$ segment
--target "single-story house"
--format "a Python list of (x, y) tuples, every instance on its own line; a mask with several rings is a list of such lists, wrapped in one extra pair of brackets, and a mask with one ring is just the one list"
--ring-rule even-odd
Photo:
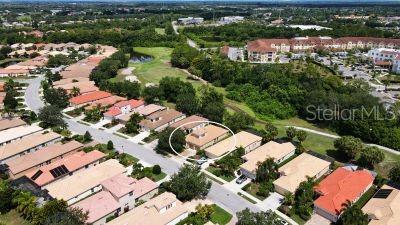
[(188, 217), (189, 211), (183, 204), (182, 202), (178, 200), (174, 194), (169, 192), (164, 192), (145, 203), (126, 213), (110, 221), (108, 225), (169, 225), (174, 225)]
[[(245, 149), (246, 154), (251, 151), (260, 146), (262, 141), (262, 137), (260, 137), (251, 133), (244, 131), (240, 131), (240, 132), (236, 134), (219, 142), (214, 145), (207, 148), (205, 150), (206, 155), (210, 158), (214, 158), (219, 157), (229, 152), (230, 150), (239, 148), (241, 147)], [(235, 143), (235, 136), (236, 138), (236, 146)]]
[(38, 133), (32, 134), (10, 143), (2, 146), (0, 146), (0, 164), (3, 164), (8, 161), (13, 159), (24, 155), (28, 153), (34, 152), (39, 149), (55, 142), (61, 139), (61, 135), (53, 132), (49, 132), (45, 133)]
[(49, 195), (53, 198), (60, 199), (64, 199), (69, 206), (85, 198), (102, 190), (101, 182), (117, 175), (122, 174), (127, 172), (127, 169), (115, 159), (110, 159), (106, 161), (75, 174), (47, 185), (45, 189), (47, 190)]
[(28, 135), (30, 135), (39, 132), (43, 130), (44, 129), (36, 125), (31, 125), (29, 126), (21, 126), (15, 127), (0, 131), (0, 146), (2, 146), (11, 142), (22, 138)]
[(22, 156), (8, 161), (6, 164), (8, 167), (8, 173), (11, 179), (16, 179), (21, 177), (28, 173), (62, 158), (74, 153), (84, 146), (76, 141), (72, 141), (64, 144), (60, 143), (56, 143), (48, 146), (39, 150)]
[(178, 111), (172, 109), (168, 109), (168, 110), (159, 111), (151, 114), (152, 115), (147, 116), (147, 118), (143, 120), (139, 123), (141, 130), (146, 131), (155, 131), (159, 132), (163, 130), (170, 125), (186, 117), (184, 114)]
[(139, 180), (129, 177), (124, 174), (119, 174), (115, 176), (100, 183), (102, 184), (103, 190), (110, 192), (119, 204), (124, 211), (125, 212), (135, 207), (135, 202), (140, 200), (147, 201), (155, 195), (158, 191), (158, 184), (146, 177)]
[(209, 124), (207, 123), (209, 120), (200, 116), (194, 115), (187, 117), (177, 122), (170, 125), (170, 127), (174, 128), (181, 127), (179, 128), (186, 132), (185, 133), (189, 134), (195, 130), (206, 126)]
[(367, 203), (362, 209), (363, 212), (367, 214), (370, 220), (369, 225), (395, 225), (400, 224), (400, 191), (399, 187), (396, 187), (387, 185), (383, 185)]
[(80, 93), (80, 94), (84, 94), (96, 91), (99, 91), (98, 87), (96, 87), (94, 82), (92, 81), (84, 81), (80, 82), (74, 82), (65, 84), (57, 85), (52, 86), (57, 89), (60, 88), (61, 88), (67, 91), (67, 93), (71, 93), (74, 88), (78, 88)]
[(103, 113), (106, 118), (113, 119), (118, 116), (127, 114), (131, 112), (132, 111), (137, 110), (144, 107), (145, 102), (143, 100), (139, 99), (140, 100), (132, 99), (130, 100), (122, 101), (115, 104), (110, 108), (109, 108), (107, 112)]
[(338, 219), (344, 207), (343, 205), (348, 201), (353, 203), (357, 201), (373, 184), (374, 178), (371, 173), (367, 170), (354, 170), (343, 168), (338, 168), (324, 179), (315, 187), (315, 191), (320, 196), (314, 202), (314, 212), (331, 221), (332, 222), (336, 222)]
[(256, 179), (256, 171), (258, 167), (258, 163), (262, 163), (264, 161), (268, 158), (273, 158), (276, 163), (279, 164), (288, 159), (295, 154), (296, 147), (290, 142), (282, 143), (278, 143), (274, 141), (271, 141), (242, 156), (242, 159), (246, 161), (245, 163), (240, 166), (240, 170), (242, 174), (246, 175), (249, 179)]
[(87, 153), (82, 151), (76, 152), (61, 159), (39, 168), (24, 175), (33, 183), (37, 186), (41, 188), (45, 188), (45, 186), (49, 184), (65, 177), (73, 175), (76, 172), (82, 169), (87, 169), (98, 164), (103, 161), (106, 156), (105, 154), (97, 150), (94, 150)]
[(293, 193), (295, 192), (301, 182), (306, 181), (308, 177), (318, 179), (329, 171), (330, 162), (321, 159), (311, 155), (307, 153), (303, 153), (297, 157), (286, 164), (279, 168), (279, 172), (281, 176), (273, 182), (276, 192), (283, 195), (288, 192)]
[(119, 121), (123, 124), (126, 124), (129, 120), (132, 114), (137, 113), (145, 117), (150, 115), (153, 113), (167, 109), (166, 108), (166, 107), (154, 104), (148, 104), (150, 105), (145, 105), (145, 106), (126, 114), (118, 117)]
[(97, 100), (106, 98), (112, 96), (110, 93), (102, 91), (96, 91), (92, 92), (74, 97), (69, 100), (72, 106), (80, 106), (82, 105), (91, 103), (96, 101)]
[(26, 125), (26, 122), (21, 119), (17, 117), (12, 117), (14, 118), (5, 118), (0, 120), (0, 131), (1, 131), (12, 128), (21, 126)]
[(202, 128), (197, 129), (190, 134), (189, 133), (186, 137), (186, 147), (190, 149), (197, 150), (201, 150), (213, 145), (224, 138), (228, 136), (230, 132), (228, 130), (221, 127), (210, 124)]
[(90, 81), (90, 79), (85, 77), (79, 77), (75, 78), (64, 78), (60, 80), (52, 82), (54, 86), (67, 84), (72, 83), (81, 82), (85, 82)]
[(101, 191), (80, 201), (69, 207), (74, 208), (79, 208), (84, 212), (88, 212), (88, 217), (86, 221), (87, 224), (96, 225), (105, 225), (108, 217), (117, 217), (121, 211), (121, 208), (117, 201), (114, 198), (110, 192), (105, 191)]

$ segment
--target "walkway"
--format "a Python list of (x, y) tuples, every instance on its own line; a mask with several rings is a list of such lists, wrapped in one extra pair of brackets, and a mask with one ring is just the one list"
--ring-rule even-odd
[[(331, 138), (336, 139), (340, 138), (340, 136), (327, 133), (311, 129), (302, 127), (294, 126), (284, 126), (287, 127), (293, 127), (296, 129), (301, 130), (312, 133), (327, 137)], [(365, 143), (365, 145), (372, 146), (372, 147), (376, 147), (387, 152), (397, 155), (400, 155), (400, 152), (390, 148), (383, 146), (375, 144)]]

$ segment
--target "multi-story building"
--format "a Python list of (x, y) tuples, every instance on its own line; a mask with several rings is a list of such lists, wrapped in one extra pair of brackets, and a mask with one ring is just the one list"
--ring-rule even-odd
[(389, 48), (391, 49), (400, 47), (400, 39), (375, 38), (373, 37), (346, 37), (334, 39), (335, 38), (321, 36), (317, 37), (310, 37), (298, 37), (290, 39), (260, 39), (248, 42), (247, 45), (248, 56), (249, 62), (256, 63), (264, 63), (275, 62), (278, 52), (312, 52), (318, 49), (327, 49), (333, 51), (340, 51), (349, 50), (357, 48), (363, 49), (364, 48)]

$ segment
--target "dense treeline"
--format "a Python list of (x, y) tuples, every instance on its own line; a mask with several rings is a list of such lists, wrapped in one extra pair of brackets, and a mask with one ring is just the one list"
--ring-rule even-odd
[(377, 98), (370, 95), (368, 84), (358, 80), (345, 84), (336, 76), (322, 76), (312, 65), (305, 62), (307, 68), (299, 70), (292, 64), (276, 64), (260, 65), (232, 62), (219, 56), (211, 56), (200, 52), (193, 58), (193, 50), (185, 49), (191, 47), (176, 48), (172, 55), (176, 57), (175, 61), (183, 61), (187, 52), (186, 60), (191, 63), (177, 66), (189, 68), (190, 72), (218, 86), (226, 87), (228, 98), (245, 103), (257, 113), (260, 118), (267, 119), (284, 119), (297, 116), (318, 124), (328, 126), (344, 135), (352, 135), (360, 138), (367, 142), (376, 143), (400, 150), (400, 130), (398, 120), (392, 120), (389, 113), (384, 109)]
[(221, 26), (206, 26), (186, 27), (183, 31), (183, 33), (188, 35), (193, 39), (202, 44), (202, 42), (229, 42), (234, 45), (241, 45), (244, 41), (260, 38), (292, 38), (298, 36), (328, 36), (335, 37), (358, 36), (381, 37), (390, 38), (388, 37), (399, 38), (398, 34), (388, 31), (379, 30), (374, 28), (368, 27), (360, 23), (348, 23), (344, 24), (337, 22), (328, 24), (333, 30), (305, 30), (283, 27), (268, 27), (265, 25), (247, 22), (245, 23), (240, 23)]

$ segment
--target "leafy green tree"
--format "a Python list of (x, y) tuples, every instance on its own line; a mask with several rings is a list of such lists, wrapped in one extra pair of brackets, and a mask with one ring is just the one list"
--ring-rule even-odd
[(83, 138), (83, 142), (86, 143), (92, 141), (93, 139), (91, 135), (87, 130), (84, 134)]
[(397, 164), (391, 169), (389, 173), (389, 177), (392, 182), (396, 182), (394, 183), (400, 184), (400, 163)]
[(83, 212), (82, 209), (75, 207), (71, 207), (73, 208), (69, 208), (65, 211), (55, 213), (48, 217), (43, 224), (44, 225), (51, 225), (55, 224), (60, 225), (85, 225), (88, 218), (88, 212)]
[(201, 93), (201, 114), (207, 118), (212, 121), (218, 122), (222, 122), (223, 120), (223, 116), (225, 112), (225, 107), (223, 101), (223, 95), (217, 92), (215, 89), (208, 86), (202, 86), (200, 91)]
[(107, 143), (107, 149), (110, 150), (114, 149), (114, 145), (112, 141), (110, 139)]
[(337, 222), (338, 225), (367, 225), (369, 222), (368, 215), (364, 213), (358, 205), (354, 204), (352, 204), (348, 199), (343, 205), (342, 214)]
[(358, 138), (357, 138), (350, 136), (344, 136), (340, 138), (335, 140), (334, 143), (334, 147), (348, 159), (351, 160), (355, 159), (358, 153), (362, 150), (363, 146), (363, 145), (362, 141)]
[(38, 119), (42, 121), (43, 126), (47, 128), (48, 127), (57, 127), (66, 128), (67, 126), (66, 122), (63, 120), (63, 116), (60, 109), (56, 106), (50, 105), (42, 107), (39, 111), (38, 118)]
[(156, 103), (161, 102), (159, 101), (163, 99), (163, 93), (161, 89), (157, 86), (153, 86), (154, 85), (146, 87), (145, 87), (142, 94), (144, 101), (148, 104)]
[(215, 212), (214, 207), (211, 205), (204, 204), (206, 205), (204, 205), (200, 204), (196, 206), (196, 212), (200, 217), (204, 221), (209, 221), (211, 219), (211, 215)]
[(266, 143), (273, 140), (277, 137), (278, 133), (278, 131), (277, 127), (272, 124), (273, 123), (268, 122), (265, 126), (265, 128), (262, 132), (263, 143)]
[(10, 92), (6, 92), (6, 94), (3, 101), (4, 107), (4, 111), (10, 115), (14, 113), (15, 112), (18, 105), (18, 102), (14, 95)]
[(129, 120), (128, 121), (125, 125), (125, 129), (127, 133), (131, 134), (135, 134), (138, 133), (140, 128), (139, 123), (143, 118), (140, 114), (136, 113), (135, 113), (131, 115)]
[(196, 49), (189, 46), (190, 45), (184, 44), (186, 45), (179, 45), (175, 48), (174, 49), (171, 55), (171, 62), (173, 66), (181, 68), (189, 68), (190, 64), (190, 63), (199, 53)]
[(69, 98), (68, 94), (66, 90), (61, 88), (55, 89), (53, 88), (49, 88), (43, 91), (45, 101), (51, 105), (54, 105), (62, 109), (67, 107), (69, 104)]
[(269, 210), (270, 211), (253, 212), (248, 208), (247, 208), (242, 211), (238, 212), (237, 215), (238, 220), (236, 224), (237, 225), (278, 225), (279, 221), (276, 215), (276, 214)]
[(54, 56), (50, 56), (48, 61), (47, 64), (48, 67), (57, 67), (63, 65), (68, 65), (73, 63), (75, 61), (73, 60), (72, 60), (66, 56), (61, 54), (58, 54)]
[(256, 182), (262, 183), (263, 182), (273, 181), (279, 177), (278, 166), (275, 162), (273, 158), (267, 158), (266, 160), (259, 164), (256, 170)]
[(1, 198), (0, 205), (0, 213), (4, 214), (11, 210), (13, 207), (12, 201), (13, 197), (14, 190), (11, 187), (8, 181), (4, 180), (0, 180), (0, 200)]
[(299, 186), (295, 192), (295, 210), (298, 215), (305, 220), (308, 220), (311, 216), (311, 215), (313, 208), (314, 187), (315, 183), (312, 178), (308, 177), (307, 181), (301, 182)]
[(374, 166), (375, 165), (383, 161), (385, 157), (384, 153), (379, 149), (376, 147), (365, 147), (361, 152), (359, 160), (360, 164), (364, 166), (369, 168), (373, 168)]
[(198, 113), (200, 107), (200, 103), (199, 100), (195, 94), (187, 93), (182, 93), (177, 96), (176, 105), (176, 109), (179, 111), (188, 115), (193, 115)]
[(162, 171), (160, 166), (158, 165), (154, 165), (152, 168), (152, 173), (158, 175), (159, 173), (160, 175)]
[(184, 164), (180, 169), (179, 172), (171, 176), (171, 180), (166, 184), (167, 189), (175, 194), (179, 200), (184, 201), (188, 201), (199, 198), (204, 198), (208, 193), (211, 187), (211, 182), (207, 180), (205, 174), (201, 173), (200, 167), (193, 165)]
[(236, 133), (241, 130), (243, 130), (254, 125), (254, 119), (248, 115), (242, 112), (235, 112), (235, 113), (231, 115), (232, 114), (227, 113), (225, 117), (225, 125), (231, 129), (234, 133)]
[(291, 206), (293, 205), (295, 201), (294, 196), (291, 192), (286, 192), (283, 197), (282, 204), (287, 206)]
[[(156, 147), (156, 152), (159, 153), (163, 154), (168, 153), (174, 153), (169, 144), (169, 138), (171, 135), (174, 129), (172, 128), (166, 128), (166, 129), (161, 132), (160, 131), (158, 143)], [(179, 153), (183, 151), (186, 143), (186, 136), (183, 130), (177, 129), (173, 134), (171, 138), (171, 144), (175, 151)]]
[(297, 131), (296, 132), (296, 136), (300, 143), (302, 143), (306, 140), (307, 136), (307, 132), (303, 130), (299, 130)]
[(25, 191), (17, 191), (13, 197), (12, 202), (16, 207), (16, 209), (24, 218), (28, 220), (32, 220), (34, 217), (36, 213), (36, 198), (31, 192)]
[(71, 97), (75, 97), (81, 95), (80, 89), (79, 88), (74, 86), (71, 91), (70, 94)]
[(288, 139), (291, 141), (292, 141), (294, 137), (295, 137), (297, 132), (295, 128), (293, 127), (288, 127), (286, 130), (286, 134)]

